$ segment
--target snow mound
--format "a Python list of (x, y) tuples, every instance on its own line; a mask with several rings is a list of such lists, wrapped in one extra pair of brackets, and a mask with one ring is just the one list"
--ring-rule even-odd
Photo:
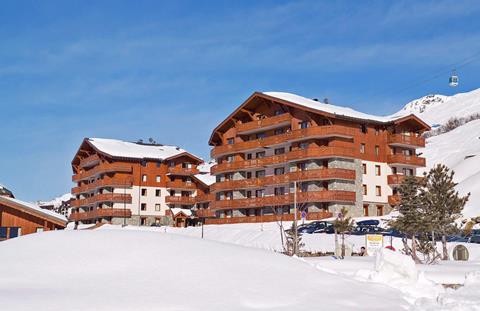
[(416, 266), (414, 262), (411, 257), (386, 249), (382, 249), (376, 253), (374, 269), (377, 273), (377, 277), (383, 278), (385, 283), (400, 279), (409, 283), (415, 283), (418, 279), (418, 275)]
[(25, 236), (0, 243), (2, 262), (0, 269), (0, 299), (3, 310), (89, 310), (272, 310), (311, 310), (317, 306), (330, 310), (405, 310), (409, 304), (395, 290), (379, 284), (366, 284), (340, 276), (324, 273), (302, 261), (272, 252), (162, 233), (111, 229), (107, 230), (53, 231)]

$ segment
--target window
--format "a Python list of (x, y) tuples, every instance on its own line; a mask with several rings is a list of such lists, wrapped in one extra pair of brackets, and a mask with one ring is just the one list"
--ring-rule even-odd
[(362, 185), (363, 189), (363, 195), (367, 195), (367, 185), (365, 184)]
[(229, 163), (232, 163), (234, 160), (234, 156), (232, 155), (230, 155), (226, 157), (226, 161)]
[(142, 182), (146, 182), (147, 180), (147, 175), (145, 174), (143, 175), (142, 176)]
[(363, 216), (369, 216), (368, 210), (369, 206), (366, 204), (364, 205), (363, 206)]
[(392, 174), (397, 174), (398, 172), (397, 171), (397, 167), (392, 167)]
[(252, 155), (253, 154), (249, 153), (247, 155), (247, 160), (248, 160), (252, 159)]
[(156, 189), (155, 191), (155, 195), (156, 197), (160, 197), (161, 195), (161, 190), (160, 189)]
[(161, 165), (161, 162), (156, 162), (156, 166), (158, 169)]
[(285, 187), (276, 187), (274, 190), (274, 194), (277, 195), (284, 195), (285, 193)]
[(247, 172), (246, 174), (246, 178), (249, 179), (253, 178), (252, 177), (252, 172)]
[(44, 230), (44, 228), (42, 227), (37, 227), (36, 230), (37, 233), (45, 231)]
[(307, 142), (303, 142), (299, 144), (299, 148), (302, 149), (307, 149), (309, 145), (309, 143)]
[(380, 148), (377, 144), (375, 147), (375, 155), (378, 157), (379, 156)]
[(140, 225), (145, 226), (147, 225), (147, 218), (143, 217), (141, 217), (140, 220)]
[(261, 151), (263, 152), (257, 152), (256, 154), (256, 158), (264, 158), (266, 153), (264, 152), (266, 151)]
[(146, 211), (147, 208), (146, 203), (141, 203), (141, 211)]
[(309, 122), (307, 121), (301, 121), (300, 123), (299, 121), (299, 126), (301, 129), (305, 129), (309, 127)]
[(365, 134), (367, 133), (367, 126), (364, 124), (362, 124), (361, 127), (361, 132)]
[(377, 216), (383, 216), (383, 207), (382, 205), (378, 205), (377, 208)]
[(307, 192), (308, 190), (308, 184), (306, 183), (302, 183), (301, 182), (300, 187), (301, 192)]
[(155, 204), (155, 211), (161, 211), (161, 204)]
[(283, 128), (279, 128), (274, 130), (274, 135), (280, 135), (285, 133), (285, 129)]
[(156, 181), (157, 183), (161, 182), (161, 176), (157, 175), (156, 177)]
[(381, 169), (380, 165), (375, 165), (375, 175), (377, 176), (381, 176)]
[(234, 138), (227, 138), (227, 144), (230, 145), (234, 144)]
[(190, 169), (194, 167), (193, 166), (192, 163), (184, 162), (186, 163), (182, 163), (182, 168)]
[(411, 169), (403, 168), (403, 174), (406, 176), (410, 176), (414, 175), (414, 173), (413, 169)]
[(363, 154), (365, 153), (365, 145), (366, 144), (362, 143), (360, 145), (360, 153)]
[(175, 167), (175, 165), (176, 165), (174, 161), (170, 161), (169, 163), (169, 167)]
[(277, 110), (276, 109), (274, 115), (275, 113), (275, 117), (276, 116), (283, 114), (284, 114), (284, 111), (280, 109)]
[(297, 169), (301, 171), (307, 170), (306, 169), (306, 163), (304, 162), (299, 163), (297, 165)]
[(250, 191), (246, 191), (246, 196), (247, 198), (251, 198), (252, 196), (252, 191), (248, 190)]
[(278, 167), (280, 168), (275, 168), (274, 173), (274, 175), (282, 175), (286, 172), (285, 171), (284, 167)]
[(376, 186), (376, 196), (381, 196), (381, 186)]
[(262, 171), (256, 171), (255, 174), (256, 178), (260, 178), (265, 177), (265, 170), (260, 170)]
[(367, 165), (368, 164), (364, 163), (362, 165), (363, 170), (363, 174), (367, 174)]
[(274, 154), (277, 155), (284, 154), (285, 152), (285, 148), (277, 148), (274, 150)]
[(264, 197), (265, 195), (265, 190), (263, 189), (259, 189), (255, 191), (255, 193), (256, 197)]
[(257, 133), (256, 135), (256, 139), (263, 139), (267, 136), (266, 135), (263, 131), (262, 133)]
[(146, 188), (142, 188), (141, 190), (141, 194), (142, 196), (146, 196), (147, 194), (147, 189)]

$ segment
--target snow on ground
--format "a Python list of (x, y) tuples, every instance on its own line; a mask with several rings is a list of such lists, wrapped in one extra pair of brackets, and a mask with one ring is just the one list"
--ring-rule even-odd
[(38, 200), (37, 205), (41, 207), (46, 206), (53, 206), (53, 208), (59, 208), (63, 203), (75, 198), (71, 193), (67, 193), (48, 201), (39, 201)]
[(226, 310), (386, 310), (404, 310), (409, 306), (401, 292), (385, 285), (358, 281), (346, 276), (326, 273), (301, 260), (263, 250), (157, 232), (113, 229), (108, 230), (52, 231), (25, 236), (0, 243), (2, 262), (0, 266), (0, 299), (3, 310)]

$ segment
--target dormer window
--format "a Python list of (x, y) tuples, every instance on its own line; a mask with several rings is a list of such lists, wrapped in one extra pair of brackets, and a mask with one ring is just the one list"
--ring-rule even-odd
[(309, 127), (309, 122), (307, 121), (303, 121), (299, 122), (299, 125), (301, 129), (305, 129)]
[(227, 144), (230, 145), (234, 144), (234, 139), (232, 136), (231, 138), (227, 138)]

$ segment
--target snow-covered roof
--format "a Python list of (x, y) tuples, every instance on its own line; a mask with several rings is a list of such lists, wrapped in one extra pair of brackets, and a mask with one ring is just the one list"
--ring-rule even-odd
[(210, 160), (210, 161), (202, 163), (203, 164), (198, 165), (198, 170), (202, 173), (210, 173), (210, 171), (211, 167), (215, 165), (216, 163), (217, 162), (213, 159)]
[(216, 182), (216, 178), (214, 175), (208, 174), (196, 174), (195, 177), (196, 178), (208, 186), (209, 186)]
[(9, 189), (4, 186), (5, 185), (0, 184), (0, 196), (4, 195), (13, 196), (13, 194)]
[(187, 216), (189, 217), (192, 216), (192, 211), (190, 209), (176, 208), (172, 208), (170, 209), (174, 217), (175, 216), (179, 214), (179, 213), (183, 213)]
[(187, 151), (176, 146), (151, 144), (153, 145), (136, 143), (113, 139), (95, 138), (88, 138), (88, 142), (95, 148), (100, 151), (113, 157), (144, 159), (153, 159), (164, 160), (187, 152)]
[(43, 209), (36, 205), (32, 203), (26, 202), (16, 199), (8, 197), (2, 196), (0, 196), (0, 202), (2, 202), (5, 204), (13, 203), (15, 205), (19, 205), (23, 208), (37, 214), (43, 215), (47, 217), (54, 218), (59, 221), (66, 223), (67, 222), (67, 218), (63, 215), (56, 213), (52, 211)]
[(328, 113), (351, 118), (368, 120), (385, 123), (392, 122), (410, 114), (407, 112), (401, 113), (397, 113), (393, 115), (387, 116), (380, 116), (372, 115), (360, 112), (347, 107), (338, 106), (324, 103), (314, 100), (303, 97), (295, 94), (283, 92), (263, 92), (263, 94), (272, 97), (289, 102), (312, 109)]

